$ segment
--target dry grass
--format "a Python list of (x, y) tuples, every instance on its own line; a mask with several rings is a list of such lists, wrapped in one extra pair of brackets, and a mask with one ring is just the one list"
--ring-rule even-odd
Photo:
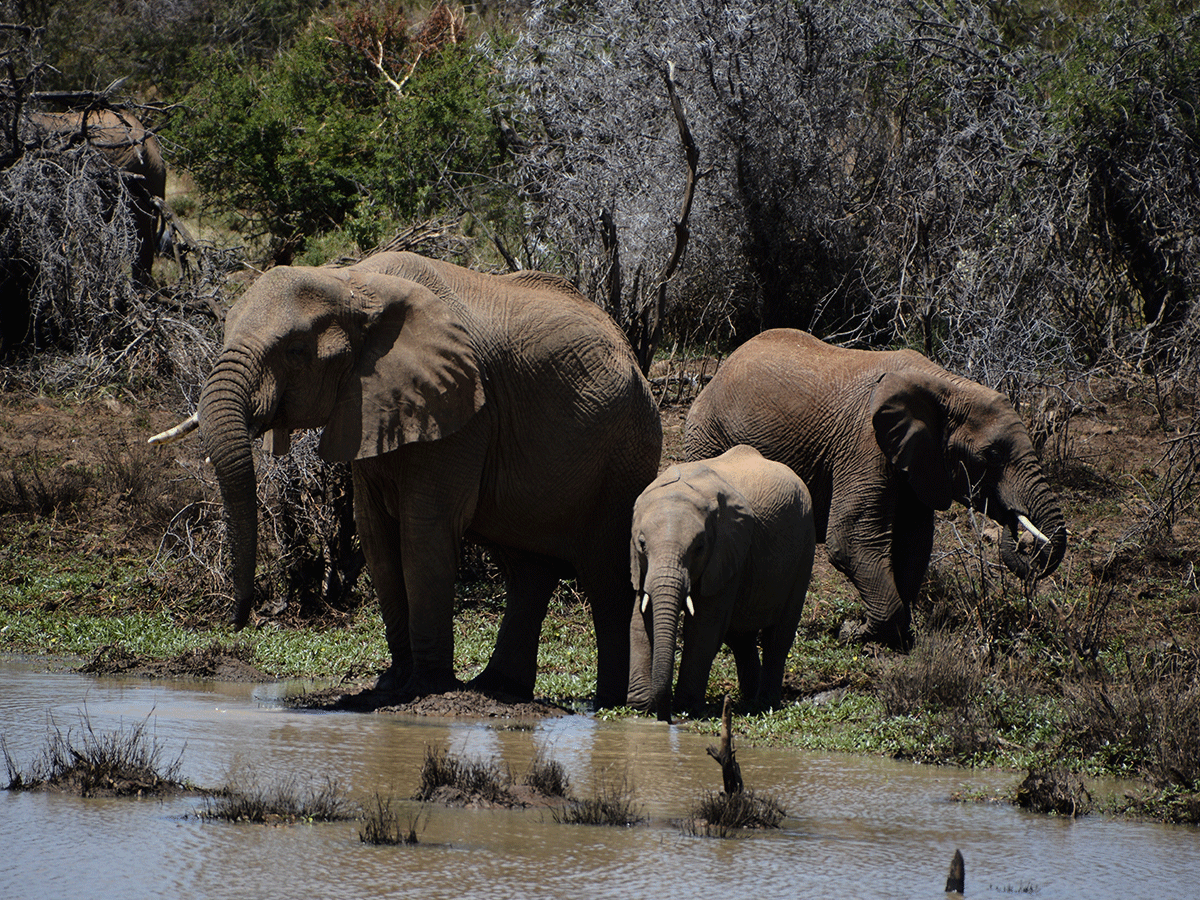
[(319, 784), (302, 787), (295, 776), (290, 776), (279, 782), (266, 785), (255, 784), (253, 777), (243, 777), (244, 784), (236, 781), (217, 795), (207, 799), (201, 818), (261, 824), (288, 824), (297, 822), (340, 821), (354, 818), (357, 811), (345, 796), (345, 792), (335, 778), (329, 777)]
[(172, 760), (165, 759), (165, 748), (147, 731), (149, 716), (131, 728), (110, 732), (97, 732), (85, 711), (80, 714), (80, 727), (74, 732), (54, 726), (42, 755), (26, 773), (21, 771), (0, 737), (0, 746), (8, 771), (8, 790), (55, 790), (77, 792), (83, 797), (102, 796), (144, 796), (179, 792), (188, 788), (179, 779), (182, 753)]
[(399, 813), (393, 809), (394, 797), (375, 794), (373, 801), (364, 812), (364, 823), (359, 835), (361, 842), (373, 845), (414, 845), (418, 843), (417, 831), (420, 821), (423, 808), (414, 815), (409, 815), (402, 825)]
[(511, 790), (511, 774), (502, 771), (498, 765), (490, 761), (461, 759), (440, 748), (427, 747), (420, 774), (420, 784), (413, 799), (424, 802), (431, 801), (466, 803), (482, 801), (490, 804), (509, 805), (517, 802)]
[(525, 777), (523, 783), (538, 793), (546, 797), (556, 797), (565, 798), (569, 797), (570, 783), (565, 768), (556, 761), (545, 758), (539, 754), (532, 762), (530, 771)]
[(732, 837), (746, 830), (777, 829), (786, 815), (785, 809), (775, 798), (752, 791), (743, 791), (731, 793), (709, 791), (692, 808), (690, 817), (682, 822), (682, 830), (688, 835), (721, 838)]
[(641, 806), (633, 801), (633, 789), (624, 775), (619, 783), (602, 779), (595, 794), (590, 798), (572, 800), (566, 805), (552, 810), (553, 820), (558, 824), (602, 825), (620, 827), (634, 826), (646, 821)]

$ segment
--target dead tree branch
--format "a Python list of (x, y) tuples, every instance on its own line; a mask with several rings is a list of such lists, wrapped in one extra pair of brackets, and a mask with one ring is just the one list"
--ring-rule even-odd
[(724, 789), (727, 796), (742, 792), (744, 788), (739, 765), (736, 761), (731, 722), (731, 703), (730, 698), (727, 693), (724, 698), (719, 748), (711, 746), (706, 748), (707, 753), (721, 765)]

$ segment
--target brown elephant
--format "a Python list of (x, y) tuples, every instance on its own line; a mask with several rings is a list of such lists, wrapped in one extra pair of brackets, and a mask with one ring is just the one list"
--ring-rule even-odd
[(151, 441), (171, 438), (197, 425), (218, 477), (228, 522), (239, 627), (247, 621), (253, 601), (257, 521), (251, 439), (269, 432), (273, 452), (285, 452), (291, 429), (323, 428), (318, 452), (327, 460), (352, 462), (356, 524), (383, 616), (392, 663), (376, 686), (408, 697), (454, 689), (452, 612), (459, 547), (465, 536), (492, 548), (506, 576), (507, 604), (493, 655), (472, 686), (530, 697), (534, 689), (539, 631), (557, 580), (573, 574), (591, 605), (598, 646), (597, 704), (622, 704), (626, 696), (632, 592), (626, 572), (631, 506), (657, 471), (662, 435), (657, 405), (624, 336), (608, 316), (563, 280), (534, 271), (494, 277), (407, 253), (381, 253), (348, 268), (277, 267), (262, 275), (227, 316), (224, 347), (203, 388), (196, 417)]
[[(910, 611), (924, 578), (932, 550), (935, 510), (946, 510), (954, 500), (988, 515), (1002, 526), (1001, 555), (1006, 564), (1024, 580), (1053, 573), (1065, 553), (1066, 530), (1059, 504), (1047, 483), (1031, 440), (1017, 413), (1001, 394), (951, 373), (912, 350), (870, 351), (837, 348), (799, 330), (777, 329), (760, 334), (732, 353), (694, 402), (685, 422), (685, 455), (690, 459), (708, 457), (740, 442), (752, 445), (769, 458), (786, 463), (806, 482), (813, 499), (817, 535), (833, 565), (851, 579), (864, 601), (866, 625), (843, 630), (846, 636), (906, 649), (911, 645)], [(1030, 559), (1018, 549), (1021, 526), (1033, 535), (1038, 546)]]
[(786, 465), (766, 459), (752, 447), (739, 445), (714, 458), (672, 466), (643, 491), (634, 505), (630, 549), (632, 582), (641, 599), (632, 624), (633, 634), (643, 628), (650, 641), (631, 641), (629, 705), (643, 709), (654, 708), (660, 721), (672, 720), (672, 684), (679, 614), (684, 612), (683, 647), (674, 702), (689, 713), (702, 711), (712, 663), (723, 642), (733, 650), (742, 698), (764, 709), (779, 706), (785, 666), (801, 616), (813, 564), (815, 537), (811, 497), (803, 482)]
[(61, 151), (85, 141), (102, 153), (107, 160), (121, 172), (130, 196), (130, 210), (137, 237), (137, 252), (131, 266), (134, 279), (141, 283), (149, 282), (159, 234), (160, 212), (155, 200), (162, 201), (165, 195), (166, 170), (158, 140), (133, 114), (125, 110), (102, 109), (61, 112), (30, 112), (27, 116), (30, 142), (45, 149)]

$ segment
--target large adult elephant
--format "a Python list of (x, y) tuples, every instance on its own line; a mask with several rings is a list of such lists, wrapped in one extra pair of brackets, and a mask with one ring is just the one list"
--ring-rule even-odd
[(598, 643), (597, 704), (625, 702), (633, 592), (627, 577), (629, 526), (633, 501), (656, 473), (662, 442), (658, 410), (625, 337), (606, 314), (559, 278), (534, 271), (494, 277), (407, 253), (382, 253), (347, 268), (276, 267), (261, 276), (227, 316), (224, 347), (202, 391), (196, 417), (154, 440), (175, 435), (196, 421), (219, 480), (231, 544), (238, 627), (247, 622), (254, 594), (257, 518), (251, 439), (268, 432), (274, 453), (284, 452), (291, 429), (323, 428), (318, 451), (328, 461), (352, 461), (356, 524), (382, 612), (392, 662), (376, 686), (413, 696), (454, 689), (452, 611), (460, 542), (468, 536), (494, 549), (506, 576), (507, 604), (492, 658), (472, 685), (527, 697), (533, 694), (540, 627), (558, 579), (573, 574), (590, 602)]
[[(955, 500), (988, 515), (1002, 526), (1001, 556), (1022, 579), (1045, 576), (1057, 568), (1066, 547), (1066, 530), (1058, 502), (1047, 483), (1027, 431), (1011, 405), (999, 393), (951, 373), (912, 350), (870, 351), (837, 348), (799, 330), (775, 329), (752, 338), (729, 357), (694, 402), (685, 424), (685, 453), (688, 459), (706, 458), (738, 443), (751, 444), (767, 457), (787, 464), (806, 482), (813, 499), (817, 535), (833, 565), (851, 579), (863, 599), (867, 621), (845, 632), (852, 638), (907, 649), (911, 644), (910, 614), (931, 558), (935, 510), (946, 510)], [(1018, 550), (1021, 526), (1035, 536), (1036, 552), (1027, 555)]]
[(27, 116), (28, 142), (45, 150), (60, 152), (86, 142), (97, 150), (120, 172), (129, 193), (131, 214), (137, 237), (137, 248), (132, 270), (135, 281), (149, 282), (157, 244), (160, 211), (154, 199), (161, 201), (165, 195), (166, 170), (160, 146), (154, 134), (146, 129), (138, 118), (126, 110), (101, 109), (60, 112), (30, 112)]

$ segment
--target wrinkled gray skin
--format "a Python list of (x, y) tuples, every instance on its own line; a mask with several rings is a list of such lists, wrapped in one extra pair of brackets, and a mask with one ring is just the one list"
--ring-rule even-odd
[(356, 524), (381, 607), (392, 664), (376, 686), (409, 697), (454, 689), (452, 613), (459, 544), (466, 535), (491, 547), (507, 577), (507, 605), (491, 661), (472, 685), (528, 697), (533, 693), (540, 626), (558, 578), (573, 574), (591, 603), (598, 644), (598, 705), (623, 704), (626, 692), (632, 591), (624, 574), (632, 503), (657, 470), (662, 438), (657, 407), (623, 334), (601, 310), (560, 279), (534, 272), (493, 277), (406, 253), (384, 253), (347, 268), (278, 267), (261, 276), (227, 317), (224, 348), (203, 389), (198, 414), (203, 445), (217, 471), (228, 522), (239, 627), (247, 622), (253, 604), (257, 519), (251, 439), (267, 431), (274, 452), (284, 452), (292, 429), (323, 428), (319, 453), (329, 461), (352, 461)]
[[(785, 663), (800, 619), (813, 564), (815, 537), (811, 499), (803, 482), (786, 466), (766, 460), (752, 447), (738, 446), (713, 459), (672, 466), (647, 487), (634, 506), (630, 551), (632, 581), (640, 599), (630, 633), (645, 632), (650, 642), (631, 640), (629, 703), (636, 708), (655, 710), (659, 719), (670, 722), (674, 705), (692, 713), (702, 712), (711, 666), (723, 641), (734, 651), (742, 697), (764, 709), (780, 704)], [(672, 687), (679, 613), (685, 616), (678, 682), (673, 705)], [(685, 609), (690, 596), (694, 614)]]
[[(766, 457), (784, 462), (804, 480), (813, 497), (818, 542), (824, 542), (830, 562), (853, 581), (865, 604), (866, 624), (844, 629), (845, 636), (907, 650), (911, 645), (910, 611), (924, 579), (932, 549), (935, 510), (946, 510), (954, 500), (988, 515), (1002, 526), (1001, 555), (1008, 567), (1025, 580), (1052, 574), (1064, 555), (1067, 533), (1059, 504), (1046, 481), (1029, 435), (1016, 412), (1001, 394), (946, 371), (916, 352), (843, 350), (798, 330), (776, 329), (754, 337), (730, 356), (694, 402), (685, 424), (685, 456), (690, 459), (705, 458), (741, 442), (757, 447)], [(1018, 514), (1025, 515), (1049, 542), (1034, 541), (1035, 553), (1020, 553)]]
[(162, 200), (165, 195), (166, 170), (158, 140), (134, 115), (124, 110), (103, 109), (56, 113), (31, 111), (27, 117), (31, 133), (26, 137), (40, 147), (65, 150), (85, 140), (102, 153), (109, 162), (122, 172), (130, 197), (132, 217), (138, 241), (138, 246), (132, 269), (134, 279), (142, 283), (149, 282), (156, 249), (160, 214), (154, 199)]

